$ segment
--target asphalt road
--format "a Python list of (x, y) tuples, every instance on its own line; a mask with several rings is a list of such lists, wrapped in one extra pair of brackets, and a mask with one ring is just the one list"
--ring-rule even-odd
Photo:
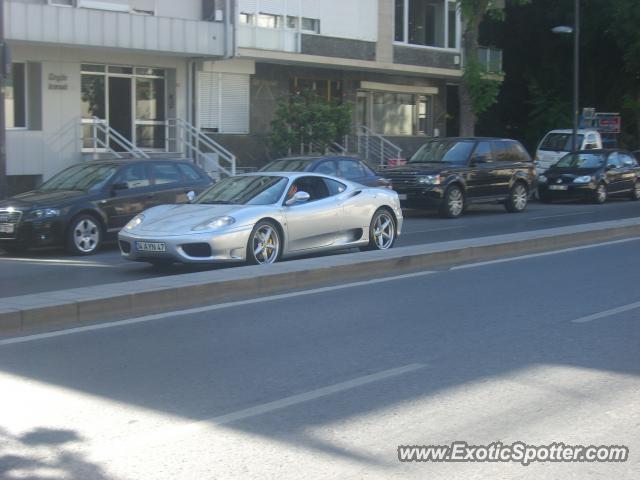
[[(518, 232), (640, 216), (640, 203), (626, 200), (612, 200), (609, 204), (599, 205), (579, 203), (569, 203), (546, 205), (535, 203), (530, 204), (526, 212), (519, 214), (507, 214), (501, 205), (472, 206), (464, 217), (454, 220), (440, 219), (435, 212), (407, 211), (404, 230), (396, 245), (402, 246)], [(96, 255), (89, 257), (76, 257), (59, 250), (43, 250), (20, 256), (0, 255), (0, 297), (4, 297), (103, 284), (197, 271), (205, 269), (230, 268), (217, 266), (192, 267), (186, 266), (175, 266), (158, 270), (146, 264), (129, 262), (121, 259), (116, 245), (112, 244)]]
[[(425, 479), (637, 479), (640, 468), (640, 333), (637, 273), (640, 269), (640, 239), (574, 251), (440, 271), (390, 280), (214, 309), (196, 314), (167, 314), (165, 318), (12, 343), (0, 341), (0, 471), (3, 479), (187, 479)], [(475, 445), (521, 441), (530, 444), (626, 445), (631, 450), (627, 463), (541, 463), (525, 466), (515, 463), (399, 463), (397, 445), (448, 444), (456, 439)]]

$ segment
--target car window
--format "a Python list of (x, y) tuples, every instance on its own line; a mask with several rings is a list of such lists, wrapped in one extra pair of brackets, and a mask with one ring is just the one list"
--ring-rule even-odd
[(346, 185), (340, 182), (331, 179), (325, 178), (324, 181), (329, 191), (329, 195), (331, 196), (344, 192), (346, 189)]
[(489, 142), (479, 142), (476, 147), (472, 157), (472, 161), (478, 161), (484, 163), (493, 161), (493, 156), (491, 146)]
[(182, 163), (178, 163), (177, 166), (186, 179), (191, 180), (197, 180), (201, 179), (201, 175), (193, 166), (186, 164)]
[(101, 188), (116, 174), (117, 166), (113, 165), (87, 164), (80, 164), (64, 170), (56, 175), (40, 186), (40, 190), (46, 191), (65, 190), (72, 190), (95, 191)]
[(633, 167), (637, 166), (637, 161), (630, 155), (622, 153), (619, 154), (619, 155), (621, 159), (624, 166), (627, 167)]
[(128, 189), (146, 187), (151, 184), (146, 164), (142, 163), (136, 163), (125, 167), (120, 171), (114, 180), (114, 183), (121, 183), (126, 184)]
[(617, 152), (612, 152), (609, 156), (607, 160), (607, 165), (610, 165), (616, 168), (621, 168), (623, 165), (622, 160)]
[(199, 196), (195, 203), (202, 204), (224, 204), (247, 205), (268, 205), (276, 203), (281, 199), (289, 180), (286, 177), (250, 175), (252, 176), (242, 176), (228, 177), (215, 184)]
[(505, 143), (506, 149), (509, 162), (530, 162), (531, 160), (528, 153), (520, 143), (515, 141), (509, 141)]
[(446, 140), (433, 140), (426, 143), (412, 156), (408, 163), (455, 163), (460, 164), (465, 163), (469, 160), (469, 155), (474, 146), (474, 142), (467, 140), (458, 141), (444, 139)]
[(333, 160), (328, 160), (320, 162), (316, 165), (313, 171), (317, 173), (335, 176), (338, 174), (336, 164)]
[(287, 199), (297, 192), (302, 191), (307, 193), (310, 195), (309, 202), (322, 199), (330, 196), (329, 190), (322, 177), (300, 177), (294, 182), (287, 195)]
[[(573, 135), (570, 133), (561, 133), (558, 132), (554, 133), (550, 133), (545, 137), (538, 150), (547, 151), (561, 151), (570, 152), (572, 148), (572, 141)], [(584, 137), (582, 134), (577, 134), (577, 145), (581, 145)]]
[(554, 168), (571, 168), (584, 169), (599, 168), (603, 166), (605, 162), (605, 155), (599, 152), (586, 153), (568, 154), (561, 158), (556, 164)]
[(156, 185), (163, 184), (173, 183), (177, 183), (182, 181), (182, 177), (180, 173), (174, 164), (168, 163), (153, 163), (152, 166), (152, 170)]
[(338, 160), (338, 166), (339, 176), (348, 179), (358, 178), (366, 175), (365, 174), (358, 161), (350, 160)]
[(495, 161), (500, 162), (504, 162), (509, 161), (509, 153), (505, 142), (497, 141), (492, 142), (494, 157)]
[(275, 160), (260, 169), (260, 171), (271, 172), (286, 172), (307, 171), (310, 167), (314, 159), (304, 158), (285, 158)]

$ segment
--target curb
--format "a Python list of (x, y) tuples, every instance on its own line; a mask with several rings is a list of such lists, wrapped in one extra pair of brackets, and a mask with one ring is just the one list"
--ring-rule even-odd
[(281, 293), (338, 283), (414, 272), (433, 267), (533, 253), (640, 236), (640, 218), (627, 219), (493, 236), (397, 248), (390, 250), (328, 256), (280, 263), (266, 266), (249, 266), (140, 280), (0, 299), (0, 336), (8, 336), (121, 319), (193, 307)]

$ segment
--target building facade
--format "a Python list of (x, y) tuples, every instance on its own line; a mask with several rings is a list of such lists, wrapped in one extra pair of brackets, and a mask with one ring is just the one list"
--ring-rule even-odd
[(353, 128), (380, 137), (409, 156), (426, 137), (455, 133), (456, 87), (462, 77), (461, 18), (454, 0), (136, 0), (5, 0), (5, 34), (11, 48), (13, 69), (6, 88), (8, 179), (13, 193), (32, 187), (68, 165), (94, 157), (96, 153), (141, 152), (145, 155), (179, 152), (189, 156), (174, 125), (186, 124), (189, 132), (203, 134), (234, 154), (240, 165), (259, 166), (270, 158), (266, 141), (278, 102), (300, 89), (309, 89), (326, 98), (353, 105)]

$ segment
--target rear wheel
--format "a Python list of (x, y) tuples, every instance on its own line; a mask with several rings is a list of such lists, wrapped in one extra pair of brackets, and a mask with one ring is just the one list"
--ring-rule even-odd
[(370, 223), (369, 232), (369, 244), (361, 250), (386, 250), (391, 248), (395, 242), (396, 236), (396, 226), (394, 217), (388, 209), (384, 208), (379, 208), (374, 214)]
[(277, 262), (280, 258), (282, 246), (282, 240), (278, 229), (274, 223), (268, 220), (262, 220), (256, 224), (249, 237), (247, 248), (247, 262), (251, 264), (271, 264)]
[(606, 202), (608, 195), (607, 188), (605, 184), (603, 183), (599, 183), (594, 194), (593, 201), (597, 204), (603, 204)]
[(636, 181), (631, 191), (631, 200), (636, 201), (640, 200), (640, 181)]
[(457, 185), (451, 185), (446, 189), (444, 196), (439, 212), (441, 217), (446, 218), (457, 218), (462, 214), (465, 208), (465, 200), (463, 190)]
[(83, 214), (76, 217), (71, 221), (67, 234), (67, 250), (72, 253), (78, 255), (90, 255), (96, 253), (101, 246), (103, 235), (101, 224), (94, 216), (87, 214)]
[(521, 182), (517, 182), (511, 189), (509, 196), (505, 204), (506, 211), (513, 213), (519, 213), (524, 211), (527, 205), (528, 201), (528, 190), (526, 186)]

